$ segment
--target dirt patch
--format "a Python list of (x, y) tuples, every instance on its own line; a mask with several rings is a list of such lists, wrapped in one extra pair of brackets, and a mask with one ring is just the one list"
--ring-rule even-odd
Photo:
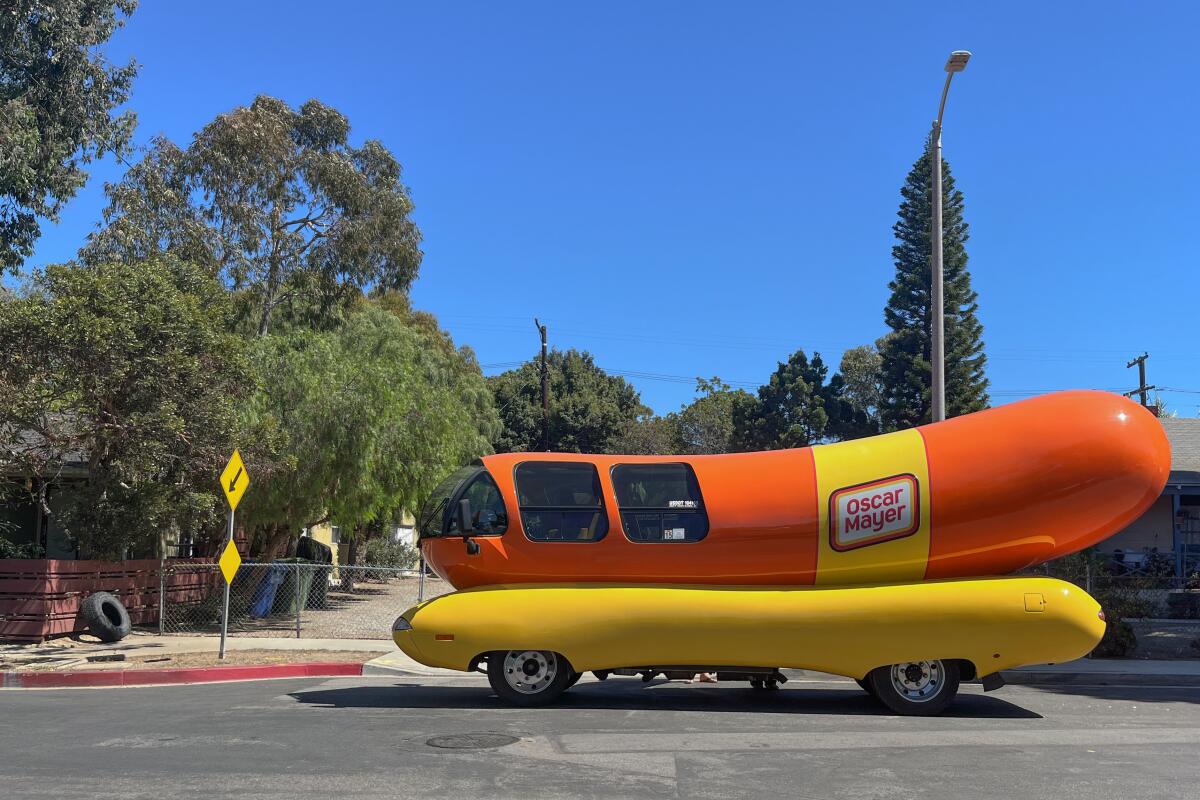
[(167, 655), (153, 655), (131, 658), (123, 662), (110, 662), (94, 665), (99, 668), (150, 669), (179, 668), (307, 663), (350, 662), (362, 663), (383, 655), (378, 652), (355, 651), (301, 650), (227, 650), (225, 659), (219, 660), (216, 653), (183, 653)]

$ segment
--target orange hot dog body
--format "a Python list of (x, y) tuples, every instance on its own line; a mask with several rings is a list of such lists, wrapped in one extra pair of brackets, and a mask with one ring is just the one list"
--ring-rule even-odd
[[(1147, 411), (1124, 397), (1094, 390), (1055, 393), (899, 433), (809, 448), (708, 456), (643, 456), (513, 453), (485, 457), (482, 462), (499, 487), (507, 511), (508, 529), (502, 536), (475, 536), (481, 552), (470, 556), (461, 537), (422, 537), (421, 547), (428, 564), (457, 588), (496, 584), (586, 581), (742, 585), (850, 585), (1002, 574), (1083, 549), (1119, 531), (1145, 511), (1161, 493), (1170, 469), (1169, 447), (1160, 423)], [(615, 465), (632, 463), (688, 463), (696, 474), (709, 522), (709, 534), (698, 542), (633, 542), (625, 536), (609, 470)], [(515, 467), (527, 461), (591, 462), (598, 470), (609, 530), (596, 541), (533, 541), (524, 535), (514, 481)]]

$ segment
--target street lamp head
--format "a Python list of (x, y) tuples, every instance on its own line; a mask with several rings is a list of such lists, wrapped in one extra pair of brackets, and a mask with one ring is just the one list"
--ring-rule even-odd
[(951, 53), (945, 65), (945, 71), (949, 73), (960, 72), (964, 70), (967, 63), (971, 56), (970, 51), (960, 50), (956, 50)]

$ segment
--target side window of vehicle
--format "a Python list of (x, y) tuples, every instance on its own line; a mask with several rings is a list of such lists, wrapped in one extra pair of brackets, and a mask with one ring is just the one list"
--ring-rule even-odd
[(570, 541), (581, 542), (598, 541), (606, 535), (608, 526), (598, 472), (592, 464), (568, 462), (524, 462), (515, 469), (515, 481), (522, 522), (526, 536), (534, 541)]
[(697, 542), (708, 534), (709, 524), (700, 489), (692, 468), (686, 464), (635, 464), (614, 466), (612, 476), (623, 527), (627, 538), (635, 542)]
[[(508, 526), (507, 511), (497, 484), (488, 472), (483, 471), (466, 488), (460, 499), (469, 500), (476, 534), (483, 535), (500, 535), (506, 532)], [(450, 535), (457, 535), (458, 530), (457, 514), (451, 514), (449, 529)]]

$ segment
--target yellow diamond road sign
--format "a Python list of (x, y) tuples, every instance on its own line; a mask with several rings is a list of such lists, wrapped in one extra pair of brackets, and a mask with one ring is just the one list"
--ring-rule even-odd
[(226, 494), (231, 510), (235, 510), (249, 483), (249, 477), (246, 471), (239, 452), (235, 450), (220, 477), (221, 488)]
[(234, 577), (241, 563), (241, 557), (234, 542), (230, 539), (218, 562), (221, 571), (227, 582), (231, 584)]

